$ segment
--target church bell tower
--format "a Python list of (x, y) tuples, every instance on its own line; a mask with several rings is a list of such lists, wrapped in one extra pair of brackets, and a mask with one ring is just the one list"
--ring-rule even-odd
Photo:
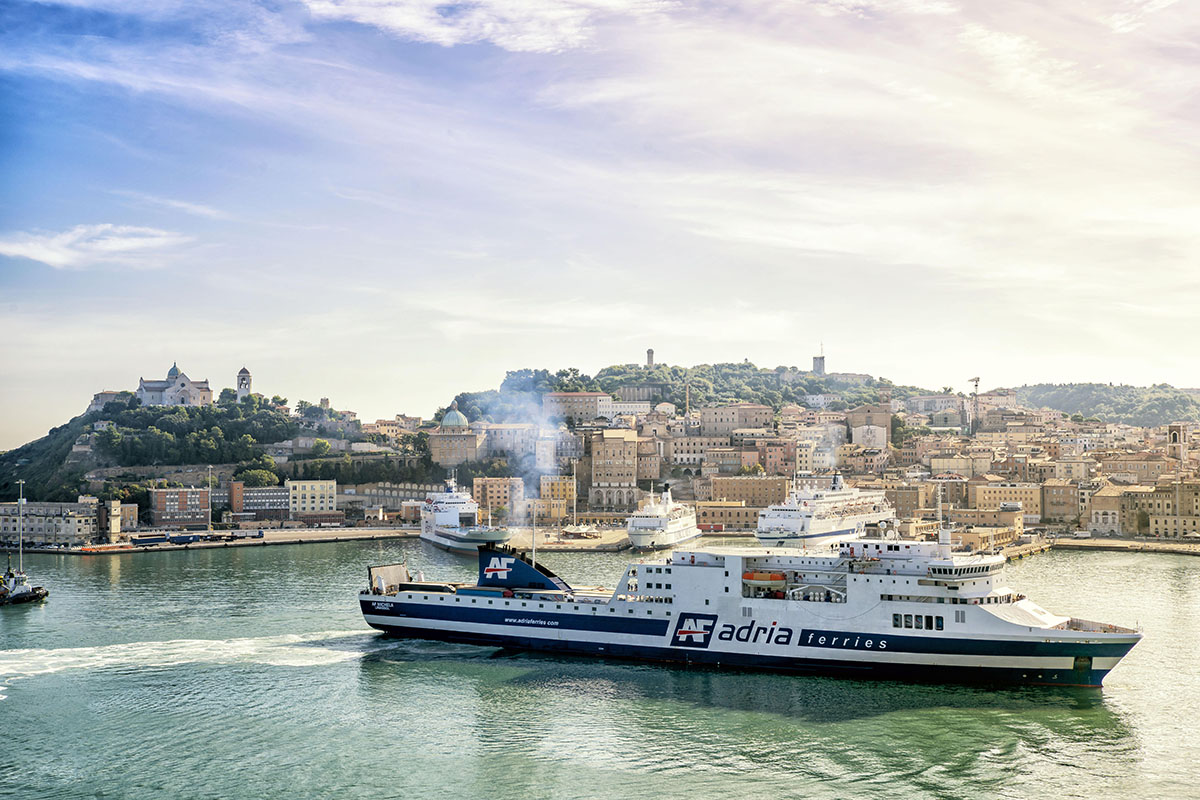
[(251, 375), (247, 368), (243, 367), (239, 372), (237, 376), (237, 398), (239, 402), (245, 397), (251, 395), (251, 391), (252, 380)]

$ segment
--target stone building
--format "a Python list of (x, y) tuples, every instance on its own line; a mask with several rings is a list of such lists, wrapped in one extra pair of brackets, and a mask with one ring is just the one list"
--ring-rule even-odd
[(488, 512), (501, 508), (505, 508), (512, 520), (524, 518), (526, 511), (525, 489), (523, 480), (519, 477), (477, 477), (473, 479), (472, 497), (479, 506), (481, 515), (486, 519)]
[(784, 502), (791, 485), (791, 479), (783, 476), (713, 476), (711, 480), (713, 500), (720, 500), (734, 502), (742, 502), (748, 507), (757, 509)]
[(720, 437), (731, 436), (735, 429), (767, 428), (772, 426), (774, 414), (769, 406), (751, 403), (735, 403), (730, 405), (705, 407), (700, 410), (701, 435), (705, 437)]
[(164, 380), (147, 380), (141, 377), (135, 395), (143, 406), (173, 406), (177, 405), (194, 406), (210, 405), (213, 401), (213, 396), (207, 380), (197, 381), (192, 380), (174, 363)]
[(444, 415), (440, 426), (429, 435), (430, 454), (434, 463), (440, 466), (455, 466), (462, 463), (478, 461), (483, 453), (486, 435), (470, 429), (466, 416), (458, 410), (457, 402), (453, 402), (450, 409)]
[(155, 526), (190, 528), (206, 527), (210, 518), (210, 493), (208, 488), (156, 488), (148, 490), (150, 507), (149, 511), (151, 524)]
[(637, 508), (638, 491), (636, 483), (638, 459), (637, 450), (637, 435), (635, 431), (624, 429), (608, 429), (593, 432), (590, 437), (591, 462), (591, 479), (588, 496), (590, 510), (632, 511)]
[(79, 546), (96, 542), (105, 538), (100, 528), (99, 517), (99, 504), (95, 502), (58, 503), (25, 501), (22, 515), (17, 502), (0, 503), (0, 542), (15, 546), (20, 534), (26, 546), (53, 545)]

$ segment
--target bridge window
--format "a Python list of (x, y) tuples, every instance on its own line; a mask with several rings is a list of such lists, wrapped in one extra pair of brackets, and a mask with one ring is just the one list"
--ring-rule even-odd
[(935, 626), (936, 630), (940, 631), (944, 629), (944, 620), (942, 616), (936, 616), (935, 619)]
[(898, 628), (902, 627), (902, 614), (893, 614), (892, 617), (893, 627)]
[(915, 618), (915, 626), (914, 624), (915, 629), (924, 629), (923, 619), (922, 615), (916, 615)]
[(913, 628), (913, 616), (910, 614), (904, 614), (904, 628)]

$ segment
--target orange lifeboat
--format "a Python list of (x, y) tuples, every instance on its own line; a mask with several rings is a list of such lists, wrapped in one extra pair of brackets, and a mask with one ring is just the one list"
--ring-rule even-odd
[(743, 580), (746, 584), (754, 586), (776, 588), (783, 588), (786, 584), (786, 575), (782, 573), (756, 572), (745, 572), (743, 575)]

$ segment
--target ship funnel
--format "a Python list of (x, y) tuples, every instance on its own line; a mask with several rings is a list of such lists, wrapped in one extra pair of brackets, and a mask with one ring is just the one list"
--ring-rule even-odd
[(479, 548), (479, 568), (478, 585), (511, 588), (537, 589), (567, 592), (571, 592), (572, 588), (554, 573), (542, 565), (533, 563), (524, 553), (513, 548), (502, 545)]

